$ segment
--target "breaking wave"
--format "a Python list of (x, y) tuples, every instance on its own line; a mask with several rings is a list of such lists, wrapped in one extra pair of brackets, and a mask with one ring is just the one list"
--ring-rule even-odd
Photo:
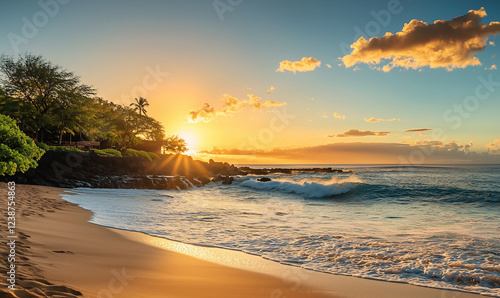
[(293, 181), (283, 180), (264, 182), (249, 180), (244, 181), (239, 185), (259, 190), (277, 191), (287, 193), (293, 193), (301, 195), (307, 198), (318, 198), (334, 196), (346, 193), (353, 189), (362, 182), (360, 179), (353, 175), (347, 178), (343, 178), (343, 179), (335, 177), (328, 181), (314, 180), (303, 180), (299, 182)]

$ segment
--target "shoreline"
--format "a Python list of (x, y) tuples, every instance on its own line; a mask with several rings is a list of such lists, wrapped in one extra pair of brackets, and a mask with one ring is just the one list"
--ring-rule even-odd
[[(395, 293), (404, 288), (396, 289), (392, 285), (400, 285), (432, 290), (426, 293), (420, 290), (415, 290), (415, 295), (405, 296), (406, 297), (422, 297), (417, 295), (430, 294), (430, 297), (497, 297), (457, 289), (453, 289), (430, 287), (423, 285), (412, 284), (402, 281), (393, 281), (353, 275), (345, 275), (305, 268), (289, 263), (284, 263), (240, 250), (221, 247), (186, 243), (171, 239), (159, 236), (155, 236), (142, 232), (116, 228), (94, 224), (94, 225), (110, 229), (130, 240), (144, 243), (170, 251), (186, 255), (225, 266), (259, 273), (293, 281), (295, 278), (286, 278), (289, 274), (293, 273), (296, 279), (301, 277), (305, 280), (304, 284), (310, 287), (329, 293), (333, 292), (342, 294), (338, 297), (365, 297), (366, 289), (358, 292), (350, 286), (358, 282), (360, 287), (369, 286), (383, 286), (378, 283), (388, 283), (392, 293), (387, 293), (386, 290), (370, 292), (370, 297), (403, 297)], [(432, 296), (432, 291), (440, 291), (439, 296)], [(349, 285), (345, 287), (346, 280)]]
[[(187, 244), (143, 233), (106, 227), (88, 222), (93, 213), (60, 198), (65, 189), (41, 186), (18, 185), (19, 201), (24, 200), (18, 220), (21, 232), (26, 235), (30, 243), (27, 264), (34, 268), (31, 276), (26, 275), (26, 279), (40, 280), (42, 276), (48, 283), (34, 285), (41, 291), (53, 291), (57, 288), (68, 297), (78, 297), (77, 290), (86, 297), (200, 297), (234, 297), (235, 293), (240, 297), (458, 297), (473, 298), (481, 295), (462, 291), (438, 289), (398, 282), (385, 281), (326, 273), (280, 263), (241, 251)], [(23, 281), (23, 285), (30, 285), (29, 280)], [(54, 282), (65, 286), (54, 286)]]

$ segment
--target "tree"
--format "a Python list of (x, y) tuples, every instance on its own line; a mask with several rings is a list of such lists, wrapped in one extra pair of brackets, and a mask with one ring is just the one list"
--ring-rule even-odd
[(16, 62), (12, 57), (2, 55), (0, 61), (0, 70), (4, 75), (1, 82), (7, 97), (19, 100), (23, 111), (16, 115), (25, 131), (30, 128), (38, 140), (43, 141), (44, 132), (59, 129), (64, 130), (66, 125), (61, 125), (61, 118), (66, 116), (62, 109), (70, 100), (74, 103), (83, 98), (94, 95), (95, 91), (92, 87), (81, 84), (79, 78), (72, 73), (65, 70), (45, 60), (40, 56), (26, 54), (20, 56)]
[(170, 136), (163, 141), (163, 150), (168, 152), (168, 151), (176, 153), (182, 153), (187, 151), (187, 145), (185, 140), (181, 138), (177, 135), (172, 135), (174, 136)]
[(147, 112), (145, 109), (146, 106), (149, 106), (148, 100), (142, 97), (138, 97), (140, 98), (135, 98), (136, 103), (131, 103), (130, 106), (134, 108), (133, 109), (134, 111), (138, 111), (140, 116), (144, 115), (147, 116)]
[(119, 147), (123, 149), (130, 148), (139, 143), (144, 139), (157, 141), (161, 140), (165, 137), (163, 126), (156, 120), (150, 117), (136, 113), (135, 111), (127, 107), (121, 106), (116, 106), (116, 118), (113, 119), (112, 137), (113, 141), (117, 143)]
[(35, 168), (38, 166), (37, 162), (41, 157), (45, 151), (37, 146), (34, 141), (23, 133), (16, 124), (14, 120), (7, 116), (0, 114), (0, 176), (9, 175), (13, 175), (17, 172), (24, 173), (30, 168)]
[(60, 145), (65, 134), (79, 134), (81, 139), (88, 139), (93, 140), (97, 138), (107, 139), (116, 144), (121, 148), (130, 148), (145, 139), (149, 140), (162, 141), (165, 136), (163, 126), (156, 120), (147, 115), (146, 107), (150, 105), (146, 99), (140, 96), (129, 106), (118, 105), (104, 100), (95, 96), (95, 91), (92, 87), (82, 84), (77, 76), (45, 60), (40, 56), (26, 54), (20, 56), (18, 60), (4, 55), (0, 55), (0, 113), (7, 115), (14, 119), (25, 133), (39, 141), (44, 142), (44, 137), (50, 141), (58, 139)]

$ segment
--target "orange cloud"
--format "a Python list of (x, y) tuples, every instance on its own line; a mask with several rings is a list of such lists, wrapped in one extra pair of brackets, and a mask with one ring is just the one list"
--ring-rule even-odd
[(275, 87), (274, 86), (270, 86), (269, 90), (266, 91), (266, 93), (271, 94), (272, 94), (272, 93), (275, 89)]
[[(370, 64), (372, 68), (387, 72), (396, 67), (401, 67), (407, 69), (417, 69), (427, 66), (431, 68), (445, 68), (449, 70), (471, 66), (481, 65), (479, 59), (473, 55), (481, 51), (486, 47), (488, 40), (488, 35), (495, 35), (500, 33), (500, 22), (492, 22), (488, 25), (479, 22), (487, 15), (484, 8), (477, 10), (471, 10), (465, 15), (457, 17), (451, 20), (437, 20), (432, 24), (414, 19), (404, 25), (402, 31), (395, 34), (388, 32), (382, 37), (374, 37), (367, 40), (362, 36), (351, 45), (352, 53), (340, 58), (346, 67), (351, 67), (358, 63)], [(379, 67), (373, 65), (382, 64), (382, 60), (389, 60), (389, 63)]]
[(223, 108), (219, 110), (217, 110), (206, 102), (200, 109), (191, 111), (188, 113), (186, 117), (189, 123), (209, 122), (217, 116), (226, 116), (230, 114), (239, 112), (245, 108), (259, 109), (263, 109), (273, 107), (277, 107), (286, 105), (286, 102), (279, 102), (266, 100), (263, 103), (261, 98), (251, 94), (248, 95), (249, 99), (247, 100), (240, 100), (227, 94), (224, 94), (221, 100)]
[(388, 121), (390, 122), (395, 121), (399, 121), (401, 120), (397, 118), (387, 119), (382, 119), (371, 117), (372, 118), (367, 118), (363, 119), (367, 122), (376, 123), (383, 121)]
[(389, 134), (389, 132), (380, 132), (366, 131), (362, 131), (355, 129), (350, 129), (350, 130), (341, 134), (334, 135), (330, 135), (327, 137), (355, 137), (374, 136), (385, 136)]
[(211, 121), (214, 116), (215, 118), (216, 112), (215, 108), (214, 108), (207, 103), (205, 103), (203, 107), (196, 111), (190, 111), (187, 116), (188, 122), (193, 123), (203, 122), (207, 122)]
[(430, 131), (434, 129), (429, 128), (418, 128), (416, 129), (409, 129), (402, 131), (405, 132), (415, 132)]
[(314, 70), (321, 65), (321, 61), (318, 60), (312, 57), (306, 58), (308, 57), (304, 57), (299, 61), (291, 61), (287, 60), (280, 62), (279, 68), (275, 71), (279, 72), (283, 72), (286, 70), (295, 73), (298, 71), (301, 72), (313, 71)]
[(345, 120), (345, 115), (341, 115), (335, 112), (334, 115), (334, 117), (341, 120)]
[(500, 140), (495, 140), (497, 154), (472, 152), (468, 150), (473, 144), (461, 145), (455, 142), (445, 143), (441, 141), (427, 141), (411, 143), (374, 143), (352, 142), (341, 142), (309, 147), (289, 148), (276, 148), (267, 150), (223, 149), (203, 150), (199, 153), (208, 155), (207, 158), (219, 158), (236, 163), (242, 163), (246, 161), (252, 163), (305, 163), (356, 164), (405, 164), (412, 161), (410, 157), (415, 155), (415, 152), (421, 152), (423, 158), (413, 162), (428, 164), (442, 164), (477, 163), (496, 164), (500, 163)]

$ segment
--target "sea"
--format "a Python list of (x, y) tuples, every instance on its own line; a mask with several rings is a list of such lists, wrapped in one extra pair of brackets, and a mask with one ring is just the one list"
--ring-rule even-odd
[[(423, 286), (471, 292), (500, 297), (500, 165), (414, 166), (380, 165), (280, 165), (279, 168), (294, 168), (329, 167), (344, 169), (343, 173), (314, 173), (297, 171), (292, 174), (276, 174), (266, 175), (273, 181), (265, 182), (256, 181), (262, 176), (249, 175), (237, 177), (232, 185), (223, 185), (219, 182), (179, 191), (173, 190), (97, 189), (77, 188), (64, 193), (63, 198), (93, 212), (92, 223), (104, 226), (140, 232), (185, 243), (237, 250), (289, 265), (329, 273), (413, 284)], [(272, 168), (273, 165), (255, 166)]]

